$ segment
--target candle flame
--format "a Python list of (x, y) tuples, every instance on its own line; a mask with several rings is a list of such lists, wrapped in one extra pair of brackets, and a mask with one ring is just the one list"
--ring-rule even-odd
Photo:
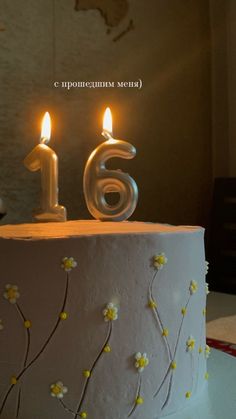
[(47, 144), (50, 140), (51, 134), (51, 120), (49, 112), (46, 112), (44, 116), (42, 121), (41, 138), (41, 143)]
[(105, 113), (104, 112), (103, 125), (103, 131), (106, 132), (108, 132), (112, 137), (112, 128), (113, 130), (112, 123), (112, 115), (111, 111), (109, 107), (107, 107)]

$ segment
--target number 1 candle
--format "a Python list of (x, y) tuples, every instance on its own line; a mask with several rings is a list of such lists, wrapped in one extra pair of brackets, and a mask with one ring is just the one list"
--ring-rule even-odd
[[(85, 168), (84, 177), (84, 193), (87, 206), (92, 216), (103, 221), (122, 221), (128, 219), (132, 214), (136, 207), (138, 199), (138, 189), (134, 180), (130, 175), (119, 170), (108, 170), (105, 163), (110, 159), (116, 157), (127, 159), (132, 159), (136, 154), (136, 150), (133, 145), (125, 141), (113, 138), (112, 129), (112, 117), (110, 109), (107, 107), (104, 117), (102, 134), (106, 140), (93, 151), (89, 158)], [(119, 194), (119, 198), (118, 202), (112, 205), (107, 202), (106, 195), (114, 192)]]
[(41, 170), (41, 207), (33, 213), (34, 220), (41, 222), (56, 221), (66, 221), (66, 208), (58, 204), (58, 159), (56, 153), (46, 144), (50, 141), (51, 131), (51, 122), (49, 113), (46, 112), (43, 119), (40, 143), (34, 148), (24, 160), (24, 166), (33, 172), (36, 171)]

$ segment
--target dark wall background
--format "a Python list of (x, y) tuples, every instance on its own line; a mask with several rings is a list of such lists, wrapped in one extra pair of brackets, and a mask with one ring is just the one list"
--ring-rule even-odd
[[(150, 0), (146, 2), (139, 0), (128, 0), (129, 9), (121, 20), (113, 1), (102, 1), (102, 7), (111, 19), (109, 28), (96, 5), (101, 8), (101, 1), (82, 1), (89, 10), (76, 12), (74, 1), (53, 0), (24, 1), (24, 5), (16, 0), (2, 0), (0, 6), (0, 48), (1, 52), (0, 73), (1, 90), (0, 101), (0, 195), (6, 202), (8, 214), (3, 221), (8, 223), (30, 221), (32, 211), (38, 204), (40, 189), (40, 174), (27, 172), (22, 163), (23, 159), (38, 142), (41, 118), (46, 109), (50, 111), (53, 121), (53, 133), (50, 145), (57, 152), (60, 163), (60, 203), (67, 207), (69, 219), (89, 218), (82, 192), (82, 179), (84, 167), (89, 154), (102, 140), (100, 135), (104, 108), (108, 105), (112, 108), (114, 120), (114, 134), (133, 143), (137, 149), (137, 157), (131, 161), (115, 161), (114, 166), (128, 171), (138, 183), (140, 194), (139, 203), (132, 219), (182, 224), (205, 224), (208, 217), (212, 184), (211, 127), (211, 75), (209, 6), (206, 0)], [(133, 81), (140, 78), (143, 82), (143, 89), (74, 89), (69, 91), (53, 88), (53, 81), (73, 80), (80, 81)], [(132, 19), (135, 27), (117, 41), (112, 41), (129, 26)]]

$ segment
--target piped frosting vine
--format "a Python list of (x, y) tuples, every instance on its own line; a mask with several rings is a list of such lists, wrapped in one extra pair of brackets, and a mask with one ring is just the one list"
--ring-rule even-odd
[(142, 405), (144, 403), (144, 399), (141, 392), (142, 382), (142, 374), (144, 370), (149, 364), (149, 360), (146, 353), (143, 353), (139, 352), (135, 354), (134, 361), (134, 368), (135, 366), (137, 373), (138, 371), (138, 381), (135, 399), (133, 406), (130, 411), (127, 417), (131, 417), (136, 410), (138, 406)]
[(58, 381), (50, 385), (50, 390), (51, 396), (57, 399), (64, 409), (69, 413), (75, 418), (81, 417), (82, 418), (87, 418), (88, 415), (87, 410), (84, 409), (85, 399), (87, 394), (90, 381), (94, 373), (95, 368), (99, 361), (102, 356), (111, 352), (110, 340), (111, 338), (113, 328), (113, 324), (118, 318), (118, 308), (113, 302), (109, 302), (103, 310), (102, 313), (104, 321), (107, 325), (107, 332), (105, 340), (102, 345), (94, 361), (89, 369), (85, 369), (82, 373), (84, 378), (84, 383), (81, 394), (79, 398), (78, 404), (74, 410), (66, 405), (66, 403), (62, 400), (64, 396), (68, 391), (68, 388), (64, 385), (62, 381)]
[(150, 282), (148, 292), (148, 305), (152, 310), (158, 327), (160, 332), (161, 333), (163, 338), (163, 342), (167, 352), (168, 360), (170, 362), (172, 357), (171, 353), (171, 349), (168, 340), (169, 331), (167, 327), (164, 327), (158, 308), (158, 304), (154, 297), (153, 290), (154, 282), (157, 276), (158, 272), (162, 270), (165, 265), (167, 264), (168, 260), (165, 254), (166, 253), (160, 253), (156, 255), (155, 255), (152, 260), (152, 264), (154, 268), (154, 274)]
[(48, 336), (45, 339), (43, 344), (37, 353), (29, 360), (29, 356), (31, 344), (31, 331), (32, 324), (28, 317), (25, 316), (24, 311), (19, 302), (20, 298), (20, 293), (17, 285), (6, 284), (3, 296), (16, 310), (21, 319), (26, 335), (26, 349), (23, 356), (22, 367), (18, 372), (10, 378), (10, 384), (3, 398), (0, 408), (0, 416), (3, 412), (10, 394), (17, 384), (18, 389), (17, 404), (16, 418), (19, 416), (21, 400), (21, 390), (20, 385), (21, 379), (40, 357), (44, 353), (55, 334), (61, 322), (67, 318), (66, 305), (67, 303), (70, 275), (71, 270), (77, 266), (77, 263), (73, 257), (64, 257), (61, 262), (61, 267), (66, 273), (65, 279), (64, 294), (62, 300), (61, 308), (58, 314), (54, 325)]
[[(170, 400), (171, 392), (173, 384), (173, 377), (177, 366), (176, 363), (176, 357), (179, 345), (181, 334), (183, 327), (184, 321), (187, 315), (188, 311), (188, 307), (191, 299), (198, 290), (198, 284), (196, 280), (191, 280), (189, 287), (189, 295), (185, 305), (181, 309), (181, 319), (180, 326), (178, 331), (171, 362), (169, 366), (165, 378), (164, 376), (163, 385), (170, 374), (170, 378), (168, 388), (165, 400), (162, 406), (162, 410), (167, 406)], [(194, 348), (195, 344), (195, 340), (190, 334), (188, 341), (186, 342), (186, 346), (191, 354)], [(156, 397), (160, 390), (160, 387), (156, 393), (155, 393), (154, 397)], [(193, 357), (191, 357), (191, 361), (193, 365)], [(175, 368), (172, 367), (175, 365)], [(191, 395), (191, 392), (188, 393)]]
[[(160, 333), (162, 337), (168, 359), (168, 365), (161, 381), (155, 392), (153, 398), (157, 397), (168, 379), (167, 393), (161, 408), (162, 411), (168, 404), (170, 399), (173, 382), (173, 378), (177, 365), (176, 357), (185, 318), (187, 314), (190, 301), (197, 292), (198, 290), (198, 282), (193, 279), (190, 281), (189, 288), (189, 294), (186, 303), (180, 310), (181, 316), (181, 322), (177, 334), (177, 338), (174, 346), (174, 350), (171, 350), (168, 338), (169, 334), (169, 330), (163, 323), (158, 307), (158, 303), (154, 297), (153, 289), (154, 283), (159, 271), (162, 270), (169, 260), (164, 253), (159, 253), (152, 258), (152, 265), (155, 271), (149, 284), (148, 295), (148, 305), (153, 313)], [(190, 353), (192, 368), (192, 372), (194, 360), (193, 355), (193, 351), (195, 347), (195, 341), (194, 337), (190, 335), (186, 342), (186, 352)], [(185, 395), (187, 399), (191, 396), (193, 385), (193, 374), (192, 377), (192, 386), (191, 391), (188, 391)], [(207, 273), (208, 265), (206, 262), (205, 267), (205, 273)], [(208, 293), (208, 287), (206, 283), (206, 293)]]
[(168, 339), (169, 333), (169, 329), (164, 325), (159, 312), (158, 307), (158, 303), (154, 297), (153, 286), (158, 274), (164, 267), (167, 264), (168, 260), (164, 252), (155, 255), (152, 259), (152, 266), (154, 269), (154, 273), (152, 278), (149, 284), (148, 293), (148, 307), (152, 310), (159, 332), (162, 337), (162, 341), (165, 348), (168, 360), (168, 367), (164, 376), (164, 377), (156, 391), (153, 397), (156, 397), (163, 386), (171, 366), (175, 369), (176, 367), (176, 362), (174, 361), (172, 353)]
[[(14, 305), (23, 323), (24, 329), (25, 327), (26, 339), (26, 348), (25, 353), (23, 357), (23, 368), (25, 368), (27, 364), (29, 354), (31, 339), (31, 335), (30, 331), (31, 327), (31, 320), (27, 319), (18, 301), (20, 297), (20, 293), (17, 285), (7, 284), (5, 287), (5, 293), (4, 291), (3, 296), (10, 304)], [(17, 404), (17, 408), (16, 417), (18, 417), (20, 409), (21, 397), (21, 389), (19, 384), (18, 389)], [(12, 386), (16, 385), (18, 380), (16, 376), (12, 376), (10, 381)]]
[[(199, 375), (199, 369), (200, 357), (205, 356), (206, 360), (210, 354), (210, 349), (208, 345), (206, 345), (205, 332), (205, 328), (206, 318), (205, 320), (206, 312), (206, 307), (200, 307), (200, 314), (202, 317), (201, 327), (200, 338), (200, 343), (197, 349), (198, 353), (198, 358), (197, 365), (198, 365), (197, 369), (197, 373), (196, 388), (198, 387)], [(206, 297), (208, 296), (210, 292), (209, 289), (209, 285), (206, 281), (205, 285), (205, 289)], [(209, 262), (205, 261), (205, 277), (208, 273), (209, 269)], [(204, 375), (204, 379), (208, 380), (209, 376), (209, 374), (207, 371)], [(209, 355), (208, 352), (208, 347), (209, 349)]]

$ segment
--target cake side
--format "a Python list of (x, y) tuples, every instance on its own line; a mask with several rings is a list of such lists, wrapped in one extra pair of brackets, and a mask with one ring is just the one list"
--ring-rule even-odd
[(0, 417), (7, 419), (19, 418), (38, 419), (89, 417), (96, 419), (124, 419), (129, 417), (137, 419), (151, 419), (168, 414), (185, 406), (199, 393), (206, 382), (206, 358), (208, 354), (205, 344), (205, 306), (206, 296), (205, 273), (205, 261), (202, 229), (171, 231), (166, 232), (126, 233), (98, 234), (50, 240), (10, 240), (0, 239), (0, 251), (1, 269), (0, 286), (3, 297), (0, 304), (0, 311), (2, 322), (0, 356), (2, 361), (0, 365)]

